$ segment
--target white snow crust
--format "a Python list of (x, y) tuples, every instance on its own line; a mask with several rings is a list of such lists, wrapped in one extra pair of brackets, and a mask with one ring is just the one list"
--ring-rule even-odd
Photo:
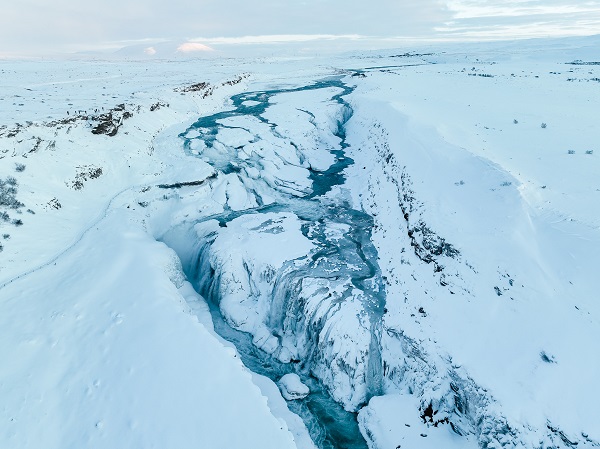
[(282, 394), (285, 399), (290, 400), (300, 399), (308, 395), (310, 391), (309, 387), (305, 385), (297, 374), (293, 373), (290, 373), (283, 376), (282, 377), (279, 382), (280, 389)]
[[(295, 373), (281, 379), (283, 398), (274, 381), (247, 370), (235, 348), (215, 333), (207, 300), (214, 303), (229, 326), (247, 333), (264, 354), (317, 379), (335, 400), (357, 415), (368, 448), (600, 448), (597, 405), (600, 401), (600, 307), (596, 283), (600, 245), (600, 136), (596, 110), (600, 100), (598, 37), (583, 39), (459, 45), (354, 53), (320, 58), (148, 61), (0, 61), (0, 190), (0, 282), (0, 447), (297, 448), (314, 448), (305, 424), (284, 403), (309, 393)], [(310, 198), (316, 176), (341, 160), (331, 150), (341, 150), (354, 161), (343, 170), (344, 178), (318, 199)], [(261, 114), (232, 115), (235, 94), (274, 92)], [(216, 113), (218, 133), (194, 123)], [(249, 111), (263, 104), (250, 96), (239, 101)], [(363, 234), (354, 233), (354, 224), (369, 223)], [(349, 90), (328, 84), (334, 78)], [(193, 290), (204, 287), (206, 299)], [(379, 309), (373, 297), (385, 299)]]

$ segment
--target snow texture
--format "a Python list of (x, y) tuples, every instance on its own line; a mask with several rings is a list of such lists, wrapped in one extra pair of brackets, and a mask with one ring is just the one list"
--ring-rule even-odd
[(300, 399), (307, 396), (310, 391), (309, 387), (302, 383), (301, 379), (296, 373), (290, 373), (285, 375), (280, 379), (279, 384), (280, 389), (283, 396), (286, 400), (291, 400)]
[[(434, 48), (354, 53), (327, 57), (262, 60), (106, 62), (100, 61), (52, 61), (0, 61), (0, 345), (1, 447), (37, 448), (100, 447), (312, 448), (311, 427), (286, 407), (285, 401), (308, 394), (300, 380), (312, 379), (349, 412), (357, 412), (365, 447), (590, 448), (600, 447), (597, 405), (600, 401), (599, 306), (595, 281), (600, 240), (598, 116), (600, 67), (594, 37), (580, 39), (486, 44), (450, 44)], [(232, 328), (247, 333), (260, 356), (289, 366), (290, 373), (280, 381), (248, 372), (237, 350), (212, 327), (215, 312)]]

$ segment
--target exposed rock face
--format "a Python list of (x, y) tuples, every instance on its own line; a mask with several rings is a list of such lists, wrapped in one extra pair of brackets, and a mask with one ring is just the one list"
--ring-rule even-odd
[(99, 122), (92, 130), (92, 134), (104, 134), (108, 136), (113, 137), (117, 134), (119, 129), (123, 124), (124, 120), (133, 117), (133, 112), (126, 110), (126, 104), (119, 104), (106, 113), (93, 117), (93, 120)]

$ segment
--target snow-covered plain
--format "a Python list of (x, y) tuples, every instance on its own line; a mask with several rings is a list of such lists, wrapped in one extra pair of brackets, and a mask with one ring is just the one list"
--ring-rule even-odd
[[(0, 330), (1, 447), (193, 447), (220, 448), (401, 447), (599, 447), (600, 309), (595, 281), (600, 247), (600, 134), (596, 110), (600, 100), (598, 37), (580, 39), (411, 48), (313, 58), (225, 59), (157, 61), (0, 61)], [(285, 367), (296, 389), (315, 381), (350, 412), (356, 412), (365, 442), (337, 438), (322, 420), (310, 405), (311, 393), (291, 410), (311, 409), (304, 422), (284, 407), (275, 379), (252, 373), (240, 362), (240, 353), (213, 328), (211, 316), (247, 334), (266, 362)]]

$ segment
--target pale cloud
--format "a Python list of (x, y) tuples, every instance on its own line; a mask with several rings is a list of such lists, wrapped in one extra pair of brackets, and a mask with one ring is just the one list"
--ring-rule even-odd
[(600, 34), (600, 1), (532, 0), (449, 0), (447, 4), (448, 8), (452, 13), (453, 19), (440, 26), (435, 27), (434, 32), (440, 35), (450, 36), (467, 39), (492, 39), (513, 38), (570, 36)]
[(240, 44), (258, 44), (279, 43), (302, 42), (318, 41), (337, 40), (358, 40), (365, 39), (368, 37), (356, 34), (350, 35), (345, 35), (341, 34), (337, 35), (329, 34), (305, 34), (283, 35), (276, 34), (272, 35), (255, 35), (235, 37), (218, 37), (214, 38), (206, 37), (202, 37), (191, 39), (194, 41), (198, 41), (213, 44), (227, 44), (231, 45)]
[(496, 1), (452, 0), (447, 3), (448, 9), (452, 12), (455, 19), (465, 19), (487, 17), (510, 17), (544, 15), (557, 15), (587, 13), (596, 13), (600, 12), (600, 2), (583, 2), (579, 3), (569, 2), (530, 1)]
[(442, 0), (344, 0), (309, 0), (294, 2), (275, 0), (229, 0), (225, 2), (220, 0), (105, 0), (98, 2), (71, 0), (3, 0), (0, 15), (0, 50), (31, 49), (47, 49), (78, 50), (96, 46), (100, 43), (143, 39), (149, 37), (185, 40), (196, 36), (233, 38), (243, 36), (278, 35), (351, 35), (390, 36), (399, 34), (426, 35), (437, 25), (450, 18)]
[(196, 42), (206, 45), (235, 45), (247, 43), (272, 43), (326, 40), (334, 43), (342, 39), (360, 42), (406, 38), (417, 40), (442, 40), (448, 38), (507, 38), (540, 35), (600, 33), (600, 0), (336, 0), (310, 0), (292, 1), (270, 0), (169, 0), (105, 0), (98, 2), (70, 0), (2, 0), (0, 15), (0, 53), (66, 51), (119, 47), (131, 42), (150, 48), (160, 41)]
[(463, 41), (502, 40), (509, 36), (514, 39), (523, 39), (535, 37), (554, 37), (577, 36), (583, 36), (595, 34), (598, 29), (598, 21), (582, 21), (568, 24), (560, 24), (549, 22), (537, 22), (518, 25), (507, 25), (485, 26), (478, 27), (474, 26), (458, 27), (441, 27), (435, 30), (446, 37), (442, 40)]

